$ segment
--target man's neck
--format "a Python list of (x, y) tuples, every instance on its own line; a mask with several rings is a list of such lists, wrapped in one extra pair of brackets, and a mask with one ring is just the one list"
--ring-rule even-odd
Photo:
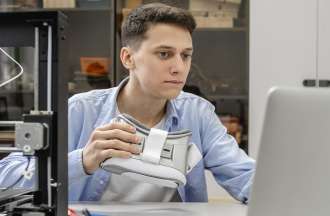
[(133, 86), (129, 81), (120, 91), (117, 98), (117, 102), (118, 108), (120, 112), (128, 114), (146, 126), (150, 128), (157, 124), (164, 116), (166, 112), (166, 99), (158, 99), (150, 97), (143, 95), (142, 91), (138, 88)]

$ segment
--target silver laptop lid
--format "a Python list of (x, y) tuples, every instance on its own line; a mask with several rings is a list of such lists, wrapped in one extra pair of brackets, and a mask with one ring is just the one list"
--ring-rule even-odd
[(256, 171), (248, 212), (248, 216), (317, 216), (330, 215), (330, 99), (330, 89), (286, 88), (275, 88), (270, 91), (267, 106), (257, 163)]

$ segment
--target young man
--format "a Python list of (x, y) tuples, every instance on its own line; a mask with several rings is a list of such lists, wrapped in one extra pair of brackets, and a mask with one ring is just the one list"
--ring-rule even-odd
[[(181, 91), (184, 85), (190, 69), (193, 48), (191, 35), (196, 25), (194, 19), (187, 11), (162, 4), (147, 4), (135, 9), (129, 14), (122, 27), (122, 35), (123, 47), (119, 56), (124, 66), (129, 72), (129, 76), (116, 87), (104, 90), (98, 90), (76, 95), (69, 100), (69, 200), (136, 201), (207, 201), (207, 191), (204, 173), (204, 169), (209, 169), (213, 174), (217, 182), (227, 190), (234, 197), (243, 202), (247, 201), (255, 166), (255, 162), (239, 149), (233, 137), (227, 134), (225, 129), (214, 112), (214, 106), (207, 101), (197, 96)], [(128, 158), (135, 154), (140, 154), (136, 145), (141, 139), (135, 135), (135, 128), (127, 124), (111, 122), (120, 113), (128, 114), (149, 128), (154, 127), (169, 131), (188, 129), (192, 131), (192, 136), (191, 140), (198, 148), (203, 157), (187, 176), (187, 184), (177, 190), (136, 181), (109, 173), (99, 168), (100, 163), (109, 158), (114, 157)], [(4, 171), (4, 162), (0, 167), (0, 177)]]

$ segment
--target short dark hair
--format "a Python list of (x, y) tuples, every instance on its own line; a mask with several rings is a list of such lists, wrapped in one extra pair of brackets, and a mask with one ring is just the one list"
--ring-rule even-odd
[(161, 3), (151, 3), (142, 5), (132, 10), (124, 21), (122, 25), (121, 32), (122, 46), (131, 46), (138, 49), (142, 42), (145, 38), (145, 34), (152, 24), (153, 25), (160, 23), (164, 23), (173, 24), (188, 30), (191, 35), (196, 27), (196, 23), (193, 17), (190, 12), (184, 9), (171, 6)]

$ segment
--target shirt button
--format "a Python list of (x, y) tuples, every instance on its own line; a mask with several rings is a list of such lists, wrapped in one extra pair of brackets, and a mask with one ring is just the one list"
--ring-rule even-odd
[(101, 179), (100, 184), (103, 185), (104, 183), (103, 179), (102, 181)]

